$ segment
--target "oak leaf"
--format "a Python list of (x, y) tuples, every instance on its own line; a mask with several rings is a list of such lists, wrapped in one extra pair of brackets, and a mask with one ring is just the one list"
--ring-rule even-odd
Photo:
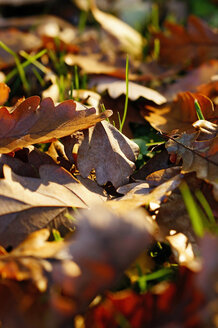
[(147, 107), (140, 112), (149, 122), (154, 128), (163, 132), (170, 132), (173, 130), (177, 130), (178, 132), (182, 132), (192, 127), (192, 123), (196, 121), (198, 118), (197, 116), (194, 101), (197, 100), (201, 108), (203, 115), (206, 120), (210, 120), (215, 123), (217, 122), (218, 107), (214, 109), (212, 101), (207, 97), (199, 93), (183, 92), (179, 93), (174, 101), (163, 106), (162, 108), (158, 108), (153, 106), (145, 106)]
[(159, 32), (153, 34), (154, 38), (158, 38), (160, 42), (160, 54), (159, 59), (162, 64), (184, 67), (190, 64), (198, 65), (207, 60), (216, 58), (218, 50), (218, 39), (216, 30), (213, 31), (207, 24), (200, 19), (194, 16), (190, 16), (188, 20), (187, 28), (184, 27), (175, 23), (168, 22), (164, 23), (168, 31), (168, 34), (166, 34)]
[[(160, 105), (166, 102), (166, 98), (156, 91), (150, 88), (137, 84), (133, 82), (129, 81), (128, 84), (128, 98), (132, 100), (132, 101), (136, 100), (141, 97), (150, 100), (159, 105)], [(106, 90), (108, 90), (109, 95), (113, 98), (117, 98), (121, 95), (126, 93), (126, 82), (124, 81), (116, 81), (114, 82), (102, 83), (98, 85), (97, 90), (100, 94), (101, 93)]]
[(95, 127), (88, 130), (84, 131), (84, 140), (79, 148), (77, 162), (78, 168), (82, 177), (87, 177), (90, 173), (92, 169), (95, 169), (97, 184), (103, 185), (109, 181), (116, 187), (120, 186), (128, 182), (130, 176), (133, 172), (135, 167), (134, 163), (140, 150), (137, 145), (122, 134), (111, 124), (105, 121), (95, 125)]
[(0, 179), (0, 202), (1, 206), (0, 214), (1, 226), (0, 231), (1, 245), (6, 246), (10, 245), (12, 246), (16, 245), (26, 237), (30, 233), (38, 229), (43, 228), (61, 216), (63, 221), (69, 224), (68, 220), (63, 216), (67, 208), (75, 207), (84, 208), (90, 207), (93, 203), (103, 202), (105, 198), (103, 194), (99, 194), (99, 187), (90, 186), (86, 188), (67, 171), (54, 165), (42, 165), (39, 170), (40, 178), (23, 177), (15, 174), (8, 166), (4, 166), (4, 179)]
[(9, 110), (5, 107), (0, 108), (0, 123), (1, 127), (0, 136), (0, 153), (7, 153), (19, 148), (21, 148), (36, 143), (44, 142), (54, 138), (60, 138), (71, 134), (79, 130), (86, 129), (91, 126), (111, 115), (111, 111), (107, 111), (103, 113), (96, 115), (96, 110), (93, 108), (87, 108), (84, 106), (71, 100), (64, 101), (55, 107), (55, 106), (51, 98), (44, 98), (40, 104), (40, 98), (37, 96), (32, 96), (19, 103), (18, 106)]

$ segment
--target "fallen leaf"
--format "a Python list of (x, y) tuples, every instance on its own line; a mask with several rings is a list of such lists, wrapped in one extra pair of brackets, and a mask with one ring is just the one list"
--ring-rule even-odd
[(94, 186), (87, 188), (64, 169), (54, 165), (44, 165), (39, 168), (40, 178), (22, 177), (13, 173), (9, 167), (4, 166), (4, 179), (0, 179), (0, 201), (1, 205), (0, 216), (1, 222), (0, 236), (2, 245), (11, 246), (17, 245), (21, 241), (31, 232), (46, 226), (60, 215), (63, 216), (63, 221), (69, 221), (62, 215), (67, 208), (76, 207), (85, 208), (96, 203), (105, 201), (105, 197), (99, 192), (99, 188), (96, 186), (96, 194)]
[(0, 172), (1, 172), (0, 176), (3, 177), (3, 166), (6, 165), (10, 167), (15, 174), (23, 176), (38, 178), (39, 176), (39, 167), (42, 165), (49, 164), (53, 165), (56, 164), (54, 160), (49, 156), (33, 146), (29, 146), (28, 148), (24, 148), (21, 150), (15, 152), (13, 157), (9, 155), (5, 154), (0, 154)]
[(74, 88), (73, 93), (73, 97), (74, 99), (78, 99), (79, 98), (81, 103), (82, 102), (85, 103), (96, 108), (96, 109), (99, 108), (99, 105), (101, 97), (98, 93), (93, 91), (84, 89), (80, 89), (76, 90)]
[(34, 96), (28, 98), (22, 102), (15, 108), (10, 110), (10, 114), (6, 107), (2, 107), (0, 110), (0, 123), (2, 127), (0, 134), (0, 153), (7, 153), (19, 148), (21, 148), (36, 143), (44, 142), (54, 138), (60, 138), (71, 134), (79, 130), (85, 129), (93, 125), (111, 115), (111, 111), (106, 111), (98, 115), (95, 114), (96, 110), (93, 108), (87, 108), (84, 106), (71, 100), (65, 101), (55, 107), (51, 98), (42, 99), (41, 105), (39, 96)]
[(217, 146), (218, 142), (217, 133), (218, 129), (216, 124), (203, 120), (199, 120), (192, 125), (199, 131), (194, 133), (189, 134), (184, 132), (177, 138), (171, 138), (166, 144), (166, 148), (169, 154), (176, 154), (176, 161), (179, 162), (181, 158), (183, 161), (182, 168), (182, 172), (196, 172), (198, 178), (203, 179), (210, 183), (214, 186), (214, 195), (217, 201), (218, 197), (218, 157)]
[(150, 159), (136, 172), (132, 175), (132, 178), (137, 180), (141, 180), (145, 179), (148, 175), (156, 171), (169, 168), (170, 167), (174, 165), (169, 161), (169, 155), (166, 149), (165, 149), (159, 153), (157, 153)]
[[(161, 94), (154, 90), (130, 81), (128, 83), (128, 98), (134, 101), (138, 99), (140, 97), (150, 100), (159, 105), (161, 105), (166, 102), (166, 98), (161, 95)], [(97, 86), (97, 90), (100, 94), (101, 93), (106, 90), (108, 90), (109, 95), (113, 98), (117, 98), (123, 94), (126, 94), (126, 82), (124, 81), (114, 81), (116, 82), (106, 83), (102, 83)]]
[[(2, 297), (6, 281), (8, 287), (17, 285), (13, 290), (25, 291), (26, 306), (21, 306), (15, 302), (16, 297), (9, 291), (7, 300), (0, 310), (0, 316), (4, 325), (12, 320), (14, 325), (17, 321), (17, 317), (22, 316), (23, 327), (36, 327), (40, 320), (40, 327), (48, 327), (48, 318), (53, 327), (59, 327), (71, 319), (73, 315), (86, 309), (91, 300), (98, 294), (115, 283), (123, 271), (152, 240), (151, 234), (154, 228), (152, 222), (146, 220), (146, 216), (143, 210), (131, 211), (122, 216), (109, 209), (105, 205), (96, 207), (88, 211), (81, 212), (76, 218), (78, 226), (78, 231), (75, 237), (63, 242), (46, 242), (49, 234), (46, 229), (35, 232), (25, 241), (8, 255), (2, 255), (0, 259), (0, 275), (5, 278), (1, 283), (0, 293)], [(13, 316), (8, 316), (7, 304), (12, 304)], [(38, 311), (42, 296), (44, 300), (43, 307), (39, 313)], [(38, 315), (38, 319), (31, 322), (33, 317)], [(25, 289), (28, 282), (30, 289)], [(120, 258), (120, 252), (124, 254)], [(34, 286), (38, 291), (34, 290)]]
[(165, 24), (168, 34), (161, 32), (154, 32), (153, 37), (159, 39), (160, 43), (160, 51), (159, 60), (161, 64), (173, 66), (185, 67), (188, 65), (192, 64), (196, 66), (202, 63), (207, 60), (216, 58), (218, 50), (217, 34), (216, 30), (212, 30), (204, 21), (195, 16), (190, 16), (188, 20), (187, 28), (184, 27), (175, 23), (167, 22)]
[[(6, 27), (10, 31), (15, 29), (24, 30), (28, 30), (32, 32), (30, 35), (33, 36), (38, 37), (40, 41), (40, 45), (42, 46), (42, 42), (43, 36), (57, 37), (64, 42), (74, 44), (75, 37), (76, 33), (76, 28), (71, 24), (65, 20), (57, 16), (49, 15), (35, 15), (19, 17), (13, 17), (1, 18), (0, 25), (2, 29), (6, 30)], [(26, 33), (22, 33), (22, 37), (25, 38)], [(33, 26), (35, 27), (34, 31), (35, 33), (31, 30)], [(25, 44), (27, 43), (28, 39), (25, 39)], [(15, 31), (14, 33), (15, 37), (16, 35)], [(25, 50), (23, 47), (21, 50)]]
[(82, 68), (82, 72), (88, 74), (104, 74), (120, 78), (125, 78), (125, 69), (121, 67), (112, 66), (112, 65), (105, 62), (106, 63), (99, 61), (101, 60), (101, 56), (97, 54), (83, 55), (79, 55), (67, 54), (65, 57), (65, 61), (67, 65), (72, 66), (77, 65)]
[(0, 85), (0, 105), (2, 105), (8, 100), (10, 89), (5, 83), (1, 82)]
[[(128, 104), (127, 113), (124, 125), (122, 131), (123, 134), (130, 139), (134, 138), (132, 126), (133, 124), (137, 124), (144, 125), (145, 123), (144, 119), (141, 115), (140, 112), (140, 108), (139, 108), (137, 103), (130, 100), (129, 99)], [(124, 114), (125, 100), (125, 96), (123, 95), (116, 99), (111, 98), (107, 93), (103, 93), (101, 98), (101, 102), (105, 105), (105, 108), (113, 108), (113, 114), (110, 119), (110, 121), (114, 123), (112, 124), (116, 127), (119, 127), (120, 125), (119, 117), (122, 118)]]
[[(161, 88), (161, 92), (168, 100), (169, 101), (173, 100), (179, 92), (189, 91), (192, 92), (199, 92), (204, 94), (205, 93), (200, 90), (202, 89), (198, 89), (201, 85), (210, 83), (214, 75), (215, 77), (218, 73), (218, 60), (213, 59), (209, 61), (202, 64), (198, 67), (194, 69), (193, 69), (184, 76), (183, 77), (179, 77), (176, 81), (165, 88)], [(207, 93), (206, 96), (208, 96)]]
[(134, 163), (140, 150), (137, 145), (122, 134), (112, 125), (105, 121), (88, 130), (84, 131), (84, 139), (78, 151), (77, 166), (82, 177), (87, 177), (90, 173), (92, 169), (95, 169), (97, 184), (103, 185), (109, 181), (116, 187), (120, 186), (128, 182), (129, 177), (133, 172), (135, 167)]
[(90, 8), (95, 19), (101, 24), (102, 28), (106, 30), (109, 33), (116, 37), (121, 43), (123, 50), (136, 57), (142, 57), (142, 49), (146, 42), (142, 35), (127, 24), (114, 16), (110, 14), (104, 12), (98, 9), (96, 5), (94, 0), (90, 1)]
[(125, 196), (117, 198), (108, 202), (108, 205), (112, 208), (122, 212), (128, 209), (132, 209), (137, 208), (141, 206), (148, 206), (152, 212), (159, 208), (161, 203), (165, 201), (169, 197), (173, 190), (177, 188), (180, 184), (183, 178), (182, 174), (177, 174), (165, 182), (161, 183), (156, 188), (150, 188), (149, 183), (144, 181), (140, 183), (132, 184), (119, 188), (118, 192), (126, 191), (130, 189), (125, 195)]
[(156, 108), (152, 106), (146, 106), (146, 109), (142, 110), (141, 113), (149, 122), (154, 128), (163, 132), (170, 132), (173, 130), (177, 130), (178, 132), (182, 132), (188, 129), (192, 128), (192, 123), (198, 119), (194, 102), (196, 98), (201, 108), (203, 115), (206, 120), (210, 120), (215, 123), (217, 122), (217, 117), (218, 111), (217, 107), (214, 111), (214, 107), (212, 101), (204, 95), (197, 93), (184, 92), (178, 94), (176, 98), (173, 102), (168, 104), (161, 108)]

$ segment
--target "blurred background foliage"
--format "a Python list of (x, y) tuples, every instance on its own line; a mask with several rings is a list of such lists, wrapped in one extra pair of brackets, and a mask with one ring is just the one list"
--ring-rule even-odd
[[(126, 22), (143, 33), (145, 29), (152, 19), (156, 19), (158, 14), (158, 22), (161, 26), (165, 20), (168, 20), (179, 23), (185, 23), (189, 15), (193, 14), (207, 21), (211, 26), (216, 27), (218, 26), (218, 8), (217, 10), (218, 0), (172, 0), (168, 1), (160, 0), (107, 0), (96, 0), (96, 4), (98, 8), (104, 11), (110, 12)], [(4, 17), (21, 16), (40, 14), (55, 14), (65, 18), (72, 23), (76, 25), (79, 23), (81, 11), (86, 11), (89, 6), (89, 0), (0, 0), (0, 15)]]

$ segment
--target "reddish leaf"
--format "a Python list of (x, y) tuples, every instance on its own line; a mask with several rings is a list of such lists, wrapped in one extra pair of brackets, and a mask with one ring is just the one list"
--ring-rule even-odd
[(197, 93), (184, 92), (178, 94), (175, 100), (162, 108), (158, 108), (153, 106), (146, 106), (146, 109), (141, 111), (142, 115), (146, 118), (154, 128), (162, 131), (163, 132), (171, 132), (172, 130), (176, 130), (181, 132), (193, 127), (192, 124), (198, 119), (194, 103), (195, 98), (199, 102), (203, 115), (206, 119), (216, 123), (218, 119), (218, 111), (217, 107), (214, 111), (214, 107), (212, 101), (204, 95)]
[(154, 37), (160, 39), (160, 56), (159, 56), (161, 64), (173, 65), (177, 66), (182, 67), (186, 66), (190, 64), (198, 65), (203, 62), (207, 60), (216, 58), (218, 50), (218, 43), (217, 32), (209, 28), (207, 24), (198, 18), (194, 16), (190, 16), (188, 22), (187, 28), (177, 24), (168, 22), (165, 24), (168, 31), (168, 35), (161, 32), (157, 33), (154, 33)]
[(0, 153), (7, 153), (19, 148), (21, 148), (36, 143), (44, 142), (54, 138), (60, 138), (71, 134), (79, 130), (86, 129), (91, 126), (111, 115), (111, 111), (107, 111), (96, 116), (96, 110), (93, 108), (87, 108), (71, 100), (65, 101), (55, 107), (51, 98), (46, 98), (40, 103), (40, 98), (37, 96), (33, 96), (28, 98), (9, 111), (5, 106), (0, 109), (0, 123), (1, 127), (0, 136)]

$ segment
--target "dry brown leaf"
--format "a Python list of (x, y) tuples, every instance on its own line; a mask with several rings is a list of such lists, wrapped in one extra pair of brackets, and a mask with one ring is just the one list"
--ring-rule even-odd
[(128, 182), (130, 176), (133, 172), (135, 167), (134, 163), (139, 153), (139, 149), (137, 145), (122, 134), (111, 124), (105, 121), (86, 131), (84, 131), (84, 139), (79, 149), (77, 161), (78, 168), (82, 177), (87, 177), (90, 173), (92, 169), (95, 169), (97, 184), (103, 185), (109, 181), (116, 187), (120, 186)]
[(79, 98), (81, 102), (85, 103), (96, 108), (96, 110), (99, 106), (100, 100), (101, 100), (101, 96), (96, 92), (89, 90), (85, 89), (81, 89), (75, 90), (74, 88), (73, 93), (73, 97), (74, 99), (78, 99)]
[[(124, 125), (122, 131), (123, 134), (127, 137), (131, 139), (135, 138), (134, 137), (132, 129), (132, 125), (137, 124), (144, 125), (145, 123), (144, 118), (141, 116), (140, 111), (138, 104), (130, 100), (129, 99), (128, 104), (127, 113)], [(101, 102), (105, 105), (105, 108), (109, 108), (113, 109), (113, 114), (110, 118), (110, 122), (114, 122), (113, 123), (114, 126), (119, 127), (120, 125), (119, 117), (123, 117), (124, 113), (125, 101), (125, 96), (123, 95), (116, 99), (111, 98), (107, 93), (103, 93), (105, 94), (102, 94)]]
[(200, 132), (191, 133), (191, 134), (186, 133), (182, 133), (178, 138), (171, 138), (166, 144), (166, 148), (169, 154), (176, 154), (176, 160), (178, 163), (182, 157), (183, 162), (182, 172), (196, 172), (198, 178), (202, 179), (214, 185), (214, 196), (218, 201), (218, 139), (217, 135), (218, 127), (217, 125), (207, 121), (203, 120), (199, 120), (192, 125)]
[(123, 50), (136, 57), (142, 57), (142, 52), (144, 44), (145, 46), (146, 41), (140, 33), (124, 22), (112, 15), (104, 12), (98, 9), (96, 5), (94, 0), (90, 0), (90, 8), (94, 17), (101, 25), (106, 31), (114, 36), (118, 39), (122, 46)]
[(160, 207), (160, 204), (166, 200), (172, 192), (175, 189), (179, 186), (183, 178), (182, 174), (177, 174), (165, 182), (161, 183), (160, 185), (155, 188), (151, 190), (148, 182), (142, 182), (139, 184), (133, 184), (133, 189), (131, 189), (131, 183), (129, 187), (124, 186), (118, 189), (119, 192), (126, 191), (125, 189), (129, 188), (130, 189), (124, 196), (108, 202), (108, 204), (111, 208), (115, 209), (121, 213), (126, 211), (129, 209), (133, 209), (142, 206), (149, 206), (150, 210), (154, 211)]
[(48, 164), (55, 165), (56, 163), (49, 155), (40, 151), (40, 150), (33, 146), (29, 146), (28, 148), (24, 148), (21, 150), (15, 152), (13, 157), (9, 155), (5, 154), (0, 154), (0, 176), (3, 177), (3, 173), (2, 169), (5, 164), (9, 166), (12, 170), (15, 173), (22, 176), (38, 178), (39, 176), (39, 167), (42, 165)]
[(166, 22), (165, 24), (168, 31), (168, 35), (161, 32), (154, 33), (154, 38), (158, 38), (160, 42), (160, 52), (159, 61), (163, 64), (171, 65), (182, 67), (192, 64), (196, 66), (209, 59), (213, 59), (217, 57), (218, 47), (218, 42), (217, 31), (210, 28), (207, 24), (197, 17), (193, 16), (189, 16), (187, 28), (177, 24), (169, 22)]
[[(156, 91), (150, 88), (137, 84), (133, 82), (129, 81), (128, 84), (128, 98), (134, 101), (141, 97), (154, 102), (155, 103), (159, 105), (161, 105), (167, 101), (166, 98)], [(97, 90), (100, 94), (101, 93), (106, 90), (108, 91), (109, 95), (113, 98), (117, 98), (123, 94), (126, 94), (126, 82), (124, 81), (114, 81), (116, 82), (106, 83), (102, 83), (97, 86)]]
[[(16, 326), (17, 318), (21, 317), (22, 327), (38, 327), (40, 320), (40, 327), (63, 327), (63, 323), (71, 319), (73, 315), (86, 309), (91, 300), (102, 291), (115, 283), (123, 271), (151, 241), (155, 226), (142, 209), (128, 212), (124, 215), (118, 215), (106, 206), (99, 206), (87, 211), (83, 211), (76, 217), (78, 225), (78, 231), (75, 237), (63, 242), (47, 242), (48, 231), (44, 229), (33, 234), (24, 242), (9, 254), (0, 257), (0, 275), (5, 279), (1, 281), (0, 296), (1, 300), (5, 286), (9, 287), (7, 301), (0, 308), (0, 316), (5, 326), (11, 321)], [(24, 307), (17, 304), (15, 295), (11, 294), (10, 286), (17, 286), (13, 290), (23, 294), (27, 302)], [(39, 307), (42, 296), (44, 300), (43, 307)], [(9, 305), (12, 314), (8, 317)], [(25, 289), (28, 282), (29, 288)], [(38, 289), (37, 293), (34, 287)], [(25, 291), (25, 294), (20, 291)]]
[(181, 172), (181, 167), (176, 166), (171, 168), (163, 169), (156, 171), (155, 172), (148, 175), (147, 175), (146, 179), (142, 180), (137, 180), (136, 182), (125, 185), (118, 188), (117, 191), (118, 193), (126, 195), (128, 192), (128, 195), (133, 194), (147, 194), (151, 192), (151, 190), (172, 178)]
[[(71, 24), (65, 20), (59, 17), (50, 15), (40, 15), (36, 16), (32, 15), (31, 16), (15, 17), (11, 17), (13, 18), (8, 17), (4, 18), (2, 17), (0, 22), (0, 26), (3, 32), (9, 30), (9, 33), (12, 29), (11, 35), (15, 28), (21, 30), (28, 30), (32, 32), (30, 35), (34, 37), (39, 37), (38, 40), (40, 40), (40, 46), (42, 46), (42, 42), (43, 36), (53, 37), (58, 37), (62, 41), (74, 47), (74, 42), (76, 34), (76, 28)], [(28, 42), (28, 37), (26, 40), (25, 36), (30, 34), (19, 32), (20, 38), (26, 45)], [(14, 41), (18, 43), (19, 39), (16, 39), (16, 34), (14, 31), (15, 40), (12, 40), (12, 44)], [(34, 25), (34, 31), (31, 29)], [(25, 50), (23, 47), (19, 50)], [(7, 33), (5, 37), (7, 37)]]
[(203, 114), (206, 120), (210, 120), (215, 123), (217, 122), (218, 108), (214, 109), (212, 101), (207, 97), (199, 93), (182, 92), (178, 94), (175, 100), (171, 103), (169, 103), (161, 108), (156, 108), (152, 106), (145, 106), (147, 107), (140, 112), (149, 122), (154, 128), (163, 132), (171, 132), (172, 130), (176, 130), (179, 132), (187, 131), (185, 130), (192, 128), (192, 123), (198, 119), (194, 103), (195, 99), (197, 100), (201, 108)]
[(1, 84), (0, 82), (0, 105), (2, 105), (8, 100), (10, 89), (6, 84), (2, 82)]
[(79, 130), (86, 129), (91, 126), (111, 115), (112, 111), (106, 111), (96, 116), (96, 110), (93, 108), (87, 108), (84, 106), (71, 100), (64, 101), (55, 107), (55, 106), (51, 98), (45, 98), (40, 104), (40, 99), (37, 95), (26, 99), (17, 106), (9, 111), (5, 106), (0, 109), (0, 123), (1, 127), (0, 136), (0, 153), (7, 153), (19, 148), (21, 148), (36, 143), (44, 142), (54, 138), (60, 138), (71, 134)]
[(120, 78), (125, 78), (125, 69), (121, 67), (111, 66), (113, 65), (103, 62), (101, 62), (101, 57), (99, 54), (79, 55), (67, 54), (65, 57), (65, 61), (67, 65), (72, 66), (77, 65), (82, 68), (82, 72), (89, 74), (104, 74)]
[(63, 214), (66, 208), (76, 207), (85, 208), (99, 202), (103, 202), (105, 198), (98, 187), (93, 186), (85, 187), (68, 172), (62, 168), (54, 165), (43, 165), (39, 168), (40, 178), (22, 177), (13, 173), (9, 167), (4, 166), (4, 179), (0, 179), (0, 200), (1, 206), (0, 215), (1, 223), (0, 236), (2, 245), (16, 245), (26, 237), (31, 232), (46, 226), (59, 216)]
[(218, 105), (217, 97), (218, 93), (218, 81), (214, 76), (214, 81), (213, 79), (210, 83), (201, 85), (197, 87), (199, 93), (206, 95), (209, 98), (213, 101), (215, 105)]
[(136, 172), (132, 175), (132, 178), (138, 180), (142, 180), (146, 178), (149, 175), (154, 172), (172, 167), (173, 165), (169, 160), (169, 155), (166, 149), (165, 149), (159, 153), (157, 153), (150, 159)]
[[(218, 60), (213, 59), (207, 62), (192, 70), (182, 77), (178, 77), (178, 79), (173, 83), (168, 86), (165, 89), (161, 90), (163, 95), (170, 101), (174, 99), (179, 92), (189, 91), (192, 92), (199, 92), (205, 94), (198, 87), (203, 84), (207, 84), (211, 82), (213, 77), (217, 75), (218, 73)], [(206, 96), (208, 96), (207, 93)]]

